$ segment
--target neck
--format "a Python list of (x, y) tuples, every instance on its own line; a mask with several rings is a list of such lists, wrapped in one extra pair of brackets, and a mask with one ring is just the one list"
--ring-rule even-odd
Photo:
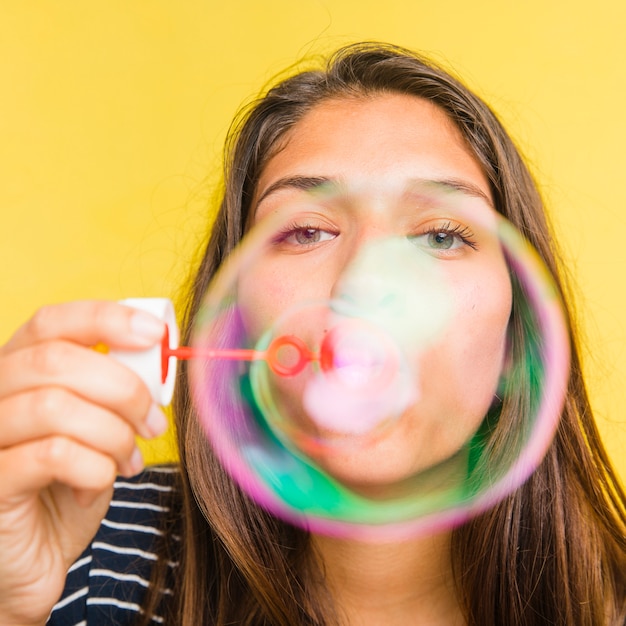
[(346, 624), (352, 626), (363, 626), (383, 623), (387, 625), (402, 624), (437, 626), (460, 626), (464, 623), (456, 595), (450, 562), (450, 534), (441, 534), (420, 539), (395, 543), (369, 543), (319, 536), (314, 537), (314, 543), (321, 560), (328, 587)]

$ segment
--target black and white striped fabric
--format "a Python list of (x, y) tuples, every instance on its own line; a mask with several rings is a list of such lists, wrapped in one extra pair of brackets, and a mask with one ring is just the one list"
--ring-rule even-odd
[[(163, 504), (163, 495), (173, 491), (177, 470), (176, 466), (155, 466), (130, 479), (118, 479), (109, 510), (91, 544), (69, 570), (63, 595), (52, 611), (47, 626), (129, 625), (135, 622), (149, 583), (152, 567), (156, 559), (155, 544), (161, 533), (159, 520), (168, 510)], [(163, 623), (162, 616), (152, 615), (153, 624)], [(174, 574), (178, 562), (169, 562), (170, 574)], [(170, 589), (165, 588), (162, 593), (171, 593)]]

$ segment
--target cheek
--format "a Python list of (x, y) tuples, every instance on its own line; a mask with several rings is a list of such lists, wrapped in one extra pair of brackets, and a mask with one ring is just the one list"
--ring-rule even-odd
[(431, 390), (432, 396), (443, 401), (439, 408), (448, 415), (462, 415), (472, 422), (480, 423), (492, 401), (502, 369), (507, 341), (507, 331), (511, 308), (511, 290), (508, 273), (494, 275), (487, 281), (472, 284), (465, 281), (454, 289), (455, 297), (454, 315), (443, 337), (430, 348), (422, 368), (426, 397)]
[[(293, 259), (293, 263), (282, 261), (278, 263), (266, 262), (250, 269), (240, 279), (237, 291), (237, 299), (244, 325), (252, 337), (257, 339), (269, 329), (278, 334), (293, 334), (310, 343), (312, 336), (318, 337), (322, 322), (319, 315), (309, 309), (306, 304), (328, 299), (330, 291), (330, 276), (323, 266), (310, 267)], [(276, 323), (279, 318), (283, 320), (278, 329)]]
[(507, 341), (507, 331), (511, 310), (510, 289), (508, 279), (505, 285), (492, 284), (485, 289), (477, 289), (469, 294), (467, 305), (463, 310), (458, 325), (460, 333), (458, 339), (459, 363), (465, 372), (468, 382), (473, 381), (477, 390), (484, 388), (491, 401), (491, 389), (496, 386), (502, 369)]
[(255, 270), (246, 273), (239, 282), (237, 293), (237, 300), (244, 325), (252, 338), (257, 339), (270, 327), (279, 315), (289, 307), (290, 302), (293, 298), (293, 286), (284, 280), (277, 279), (276, 273), (268, 270), (262, 271)]

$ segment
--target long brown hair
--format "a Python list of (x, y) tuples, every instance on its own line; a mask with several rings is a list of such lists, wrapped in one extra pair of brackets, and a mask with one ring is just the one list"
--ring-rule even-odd
[[(512, 624), (518, 625), (563, 624), (582, 626), (623, 624), (626, 617), (626, 498), (598, 436), (584, 385), (574, 329), (571, 334), (572, 361), (568, 393), (558, 431), (543, 462), (527, 482), (497, 506), (453, 531), (451, 554), (459, 598), (469, 625)], [(516, 226), (538, 250), (567, 300), (556, 251), (539, 192), (516, 147), (490, 109), (454, 77), (412, 52), (389, 45), (364, 43), (345, 47), (330, 58), (324, 70), (303, 71), (281, 82), (241, 114), (232, 127), (226, 150), (223, 197), (211, 235), (185, 301), (183, 337), (188, 340), (193, 320), (212, 275), (244, 234), (256, 184), (265, 165), (280, 147), (287, 132), (310, 110), (324, 100), (399, 92), (428, 100), (441, 108), (456, 125), (488, 178), (496, 208)], [(337, 619), (311, 551), (308, 534), (269, 515), (243, 494), (220, 466), (204, 436), (188, 395), (186, 367), (181, 367), (174, 407), (180, 455), (180, 505), (170, 504), (182, 538), (174, 593), (162, 601), (159, 591), (165, 579), (166, 563), (178, 548), (165, 540), (144, 615), (147, 619), (154, 610), (168, 615), (167, 622), (187, 626), (202, 624), (332, 624)], [(514, 309), (512, 316), (513, 332), (524, 333), (519, 320)]]

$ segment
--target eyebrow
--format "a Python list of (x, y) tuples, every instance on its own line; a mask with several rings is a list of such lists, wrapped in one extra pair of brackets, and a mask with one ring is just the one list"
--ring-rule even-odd
[[(278, 179), (267, 188), (256, 202), (257, 208), (262, 201), (272, 194), (284, 189), (295, 189), (305, 191), (315, 190), (325, 186), (332, 187), (339, 186), (342, 182), (335, 178), (320, 176), (305, 176), (295, 175)], [(463, 180), (452, 178), (445, 178), (443, 179), (410, 179), (408, 186), (409, 189), (416, 185), (425, 185), (451, 192), (459, 192), (466, 195), (479, 198), (483, 200), (493, 209), (493, 203), (490, 197), (481, 190), (478, 186)]]
[(282, 189), (295, 189), (305, 191), (310, 191), (323, 186), (336, 183), (337, 181), (329, 177), (313, 176), (290, 176), (279, 179), (270, 185), (263, 193), (256, 202), (257, 206), (268, 196)]
[(451, 178), (444, 179), (422, 179), (414, 180), (412, 183), (432, 185), (437, 188), (442, 188), (443, 190), (460, 192), (466, 195), (479, 198), (485, 201), (489, 207), (494, 208), (492, 199), (476, 185), (459, 179)]

